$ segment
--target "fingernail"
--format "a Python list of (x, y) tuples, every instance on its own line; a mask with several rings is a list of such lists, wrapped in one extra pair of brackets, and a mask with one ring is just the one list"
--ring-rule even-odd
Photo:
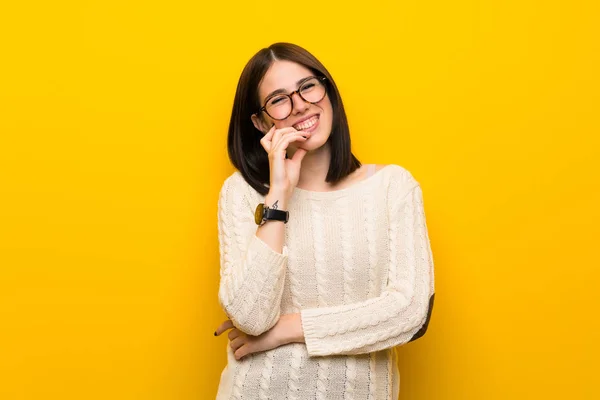
[(217, 332), (215, 330), (214, 335), (215, 336), (217, 336)]

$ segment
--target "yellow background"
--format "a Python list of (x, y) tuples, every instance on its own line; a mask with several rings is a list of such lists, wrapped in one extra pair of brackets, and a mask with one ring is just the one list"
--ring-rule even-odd
[(395, 1), (351, 5), (346, 2), (281, 2), (109, 1), (2, 2), (0, 12), (0, 399), (213, 399), (225, 360), (226, 338), (211, 334), (225, 318), (217, 303), (218, 276), (217, 197), (222, 182), (233, 170), (226, 156), (226, 134), (235, 88), (243, 66), (256, 51), (276, 41), (292, 41), (314, 53), (335, 77), (347, 108), (355, 152), (363, 162), (394, 163), (407, 167), (422, 184), (436, 270), (436, 300), (429, 331), (422, 339), (400, 348), (401, 399), (596, 399), (600, 394), (593, 382), (598, 372), (599, 166), (600, 46), (599, 9), (596, 1), (513, 0)]

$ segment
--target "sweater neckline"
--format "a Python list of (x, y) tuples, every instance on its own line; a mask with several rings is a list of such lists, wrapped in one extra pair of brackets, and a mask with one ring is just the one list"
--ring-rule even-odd
[(299, 188), (295, 187), (293, 192), (292, 197), (299, 197), (321, 199), (325, 199), (336, 198), (345, 195), (350, 194), (362, 188), (370, 183), (384, 171), (393, 164), (387, 164), (369, 176), (355, 183), (350, 186), (340, 189), (331, 191), (312, 191)]

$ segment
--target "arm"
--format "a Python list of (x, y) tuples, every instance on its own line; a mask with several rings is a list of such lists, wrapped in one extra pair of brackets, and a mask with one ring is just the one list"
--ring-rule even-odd
[[(254, 220), (254, 205), (247, 201), (245, 182), (242, 177), (235, 174), (225, 181), (220, 192), (218, 207), (218, 233), (220, 248), (220, 282), (218, 296), (220, 305), (236, 327), (247, 334), (257, 336), (273, 327), (280, 317), (280, 304), (283, 291), (287, 259), (287, 248), (281, 239), (272, 235), (283, 228), (275, 225), (284, 223), (279, 221), (271, 221), (258, 228)], [(276, 251), (272, 246), (281, 248), (281, 252)], [(280, 231), (278, 236), (283, 236)]]
[(394, 195), (389, 210), (389, 227), (391, 262), (387, 286), (380, 296), (360, 302), (329, 307), (306, 309), (300, 311), (305, 343), (309, 356), (344, 355), (360, 354), (377, 351), (406, 343), (423, 335), (427, 327), (434, 296), (434, 274), (433, 261), (424, 212), (421, 187), (414, 180), (409, 191), (400, 196)]

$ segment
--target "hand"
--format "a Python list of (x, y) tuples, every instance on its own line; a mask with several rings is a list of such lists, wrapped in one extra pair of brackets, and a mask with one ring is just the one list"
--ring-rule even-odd
[(219, 335), (228, 329), (232, 329), (228, 334), (230, 342), (230, 347), (233, 349), (236, 360), (240, 360), (245, 356), (249, 354), (276, 348), (283, 344), (281, 339), (275, 327), (258, 336), (249, 335), (235, 328), (231, 320), (227, 320), (219, 326), (215, 332), (217, 336)]
[(232, 329), (228, 334), (231, 348), (234, 350), (234, 355), (237, 361), (249, 354), (273, 349), (286, 344), (296, 342), (304, 343), (304, 337), (300, 317), (300, 313), (282, 315), (276, 324), (269, 330), (258, 336), (248, 335), (235, 327), (230, 319), (225, 321), (215, 330), (215, 335), (219, 335), (228, 329)]
[(292, 127), (276, 129), (274, 124), (271, 128), (260, 141), (261, 144), (268, 154), (270, 169), (270, 188), (274, 188), (284, 191), (289, 197), (298, 182), (301, 162), (308, 151), (298, 147), (292, 158), (286, 159), (286, 150), (291, 142), (299, 141), (301, 142), (306, 141), (311, 134), (310, 132), (299, 131)]

